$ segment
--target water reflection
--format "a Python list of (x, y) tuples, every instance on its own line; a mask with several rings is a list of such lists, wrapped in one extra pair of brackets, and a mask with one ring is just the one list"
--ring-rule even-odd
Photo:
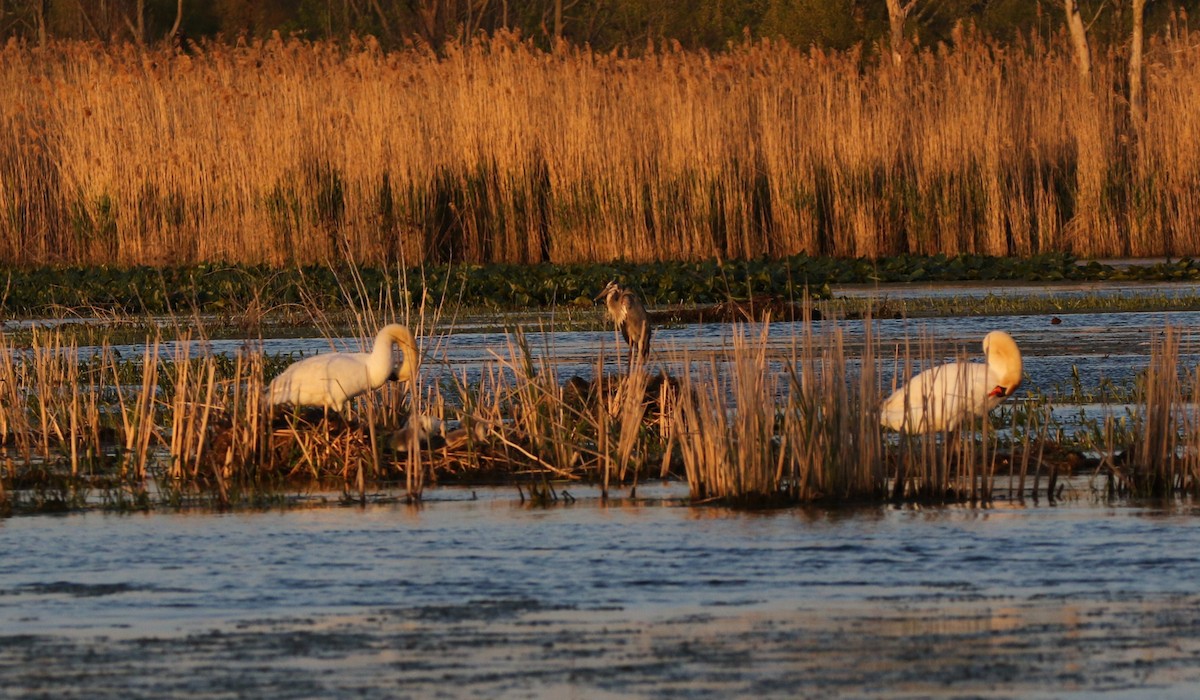
[(142, 679), (147, 696), (204, 695), (214, 686), (234, 695), (393, 697), (400, 686), (404, 695), (633, 697), (750, 695), (1019, 696), (1050, 687), (1080, 694), (1144, 686), (1200, 689), (1200, 597), (1194, 505), (1167, 508), (1070, 504), (1065, 507), (791, 509), (755, 512), (642, 505), (623, 498), (604, 506), (583, 487), (574, 507), (518, 508), (512, 490), (443, 490), (424, 509), (398, 505), (257, 513), (129, 516), (92, 513), (58, 518), (32, 517), (0, 522), (6, 557), (0, 558), (0, 683), (9, 688), (37, 687), (53, 696), (85, 682), (99, 697), (120, 692), (103, 680), (114, 667)]

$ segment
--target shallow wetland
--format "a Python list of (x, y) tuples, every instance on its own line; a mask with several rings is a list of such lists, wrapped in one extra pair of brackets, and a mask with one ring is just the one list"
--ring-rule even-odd
[[(510, 2), (0, 2), (0, 463), (0, 699), (615, 698), (1200, 698), (1200, 264), (1200, 96), (1200, 38), (1179, 2), (1065, 2), (1067, 27), (1040, 2), (560, 2), (553, 16)], [(935, 409), (966, 395), (976, 404), (946, 417)], [(329, 350), (363, 354), (303, 363)]]
[(1056, 507), (792, 509), (752, 512), (664, 505), (648, 490), (639, 504), (617, 499), (602, 505), (595, 490), (580, 489), (576, 505), (533, 509), (516, 504), (509, 490), (443, 488), (422, 507), (396, 505), (257, 513), (133, 516), (104, 514), (9, 519), (0, 528), (8, 553), (0, 564), (5, 594), (0, 600), (0, 685), (26, 697), (163, 697), (704, 697), (1187, 697), (1200, 689), (1200, 624), (1195, 509), (1070, 503)]
[[(1063, 475), (1058, 501), (1020, 499), (999, 490), (988, 505), (871, 504), (752, 509), (693, 504), (685, 478), (614, 481), (605, 495), (597, 478), (549, 479), (554, 498), (535, 501), (527, 487), (426, 484), (419, 503), (405, 503), (406, 483), (372, 483), (361, 506), (342, 489), (295, 485), (267, 508), (102, 510), (0, 519), (0, 688), (16, 697), (712, 697), (1191, 697), (1200, 691), (1200, 536), (1191, 495), (1149, 500), (1105, 497), (1096, 465)], [(1049, 406), (1062, 432), (1096, 430), (1094, 420), (1122, 414), (1167, 324), (1178, 331), (1180, 369), (1195, 367), (1200, 311), (1173, 309), (1170, 298), (1190, 295), (1189, 286), (1160, 285), (954, 287), (953, 304), (984, 298), (1009, 312), (873, 320), (883, 386), (890, 384), (894, 353), (906, 338), (978, 360), (980, 338), (993, 327), (1009, 329), (1024, 351), (1026, 381), (1000, 421), (1024, 403)], [(525, 315), (529, 356), (553, 370), (557, 382), (617, 370), (614, 332), (601, 323), (543, 335)], [(496, 315), (427, 341), (426, 384), (461, 377), (474, 384), (512, 339)], [(736, 331), (729, 323), (676, 323), (657, 329), (655, 346), (706, 358), (723, 358)], [(834, 289), (848, 305), (869, 296), (928, 304), (945, 289), (891, 286)], [(325, 351), (330, 340), (264, 337), (265, 355)], [(764, 345), (785, 354), (802, 332), (800, 321), (771, 322)], [(850, 358), (868, 341), (862, 320), (837, 320)], [(188, 353), (235, 355), (245, 338), (191, 342)], [(1078, 298), (1103, 306), (1111, 296), (1113, 309), (1078, 309)], [(168, 340), (158, 348), (163, 358), (176, 358), (176, 347)], [(6, 333), (23, 334), (26, 323), (8, 322)], [(136, 356), (144, 344), (112, 348)], [(669, 355), (651, 366), (679, 367)]]

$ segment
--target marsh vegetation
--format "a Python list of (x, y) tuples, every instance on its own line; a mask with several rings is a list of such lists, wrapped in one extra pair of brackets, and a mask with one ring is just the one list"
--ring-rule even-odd
[(1080, 77), (1065, 42), (1033, 38), (1005, 46), (963, 30), (952, 45), (916, 53), (901, 70), (858, 51), (811, 51), (769, 41), (739, 44), (720, 54), (663, 48), (636, 55), (565, 45), (549, 53), (507, 34), (450, 45), (439, 55), (420, 47), (386, 53), (370, 40), (343, 44), (279, 40), (195, 46), (195, 52), (63, 42), (35, 49), (13, 42), (0, 53), (0, 87), (8, 107), (0, 113), (0, 262), (23, 265), (321, 264), (347, 258), (359, 264), (532, 263), (779, 258), (795, 255), (854, 257), (942, 253), (1028, 256), (1063, 251), (1085, 256), (1200, 254), (1194, 224), (1200, 178), (1197, 72), (1199, 44), (1182, 23), (1158, 36), (1147, 61), (1144, 120), (1129, 119), (1121, 56), (1098, 53), (1089, 78)]
[[(202, 264), (189, 266), (87, 267), (38, 266), (5, 268), (0, 273), (0, 307), (6, 317), (105, 317), (127, 325), (139, 316), (203, 314), (226, 317), (251, 330), (258, 321), (296, 322), (311, 317), (309, 309), (372, 305), (380, 299), (428, 310), (444, 307), (509, 311), (590, 308), (596, 291), (614, 279), (634, 289), (660, 315), (680, 309), (725, 305), (729, 309), (753, 306), (773, 310), (776, 318), (792, 317), (805, 298), (830, 299), (830, 285), (962, 282), (1012, 283), (1079, 282), (1200, 282), (1200, 263), (1190, 258), (1140, 261), (1136, 264), (1090, 261), (1057, 252), (1024, 258), (972, 255), (901, 255), (874, 259), (823, 258), (800, 254), (777, 259), (583, 263), (578, 264), (381, 266), (369, 267), (346, 264), (275, 268), (262, 265)], [(947, 306), (945, 293), (912, 300), (909, 311), (924, 308), (944, 314), (979, 312), (981, 307)], [(1142, 294), (1131, 305), (1182, 308), (1197, 308), (1196, 295), (1175, 294), (1152, 303)], [(998, 312), (1030, 307), (1045, 301), (1009, 292), (988, 303)], [(1116, 309), (1119, 305), (1098, 287), (1094, 309)], [(1074, 311), (1088, 302), (1075, 299)]]
[[(1150, 46), (1145, 93), (1127, 84), (1123, 52), (1098, 53), (1090, 76), (1080, 76), (1062, 38), (1037, 31), (1000, 44), (959, 23), (935, 49), (893, 41), (894, 63), (861, 47), (839, 52), (750, 39), (713, 54), (666, 44), (610, 53), (553, 41), (549, 52), (513, 35), (436, 37), (396, 52), (353, 34), (373, 9), (392, 47), (408, 34), (382, 11), (405, 3), (343, 3), (336, 44), (282, 38), (145, 47), (158, 3), (8, 3), (0, 28), (40, 38), (0, 48), (0, 514), (81, 511), (72, 517), (3, 519), (8, 552), (0, 563), (0, 683), (30, 692), (128, 697), (130, 682), (152, 696), (285, 695), (506, 694), (987, 694), (1196, 688), (1195, 558), (1188, 556), (1200, 473), (1198, 297), (1190, 284), (1134, 293), (1086, 287), (1053, 295), (996, 280), (1195, 280), (1197, 185), (1197, 37), (1176, 14)], [(1021, 391), (994, 412), (943, 434), (897, 434), (880, 427), (880, 400), (917, 371), (948, 360), (979, 360), (978, 341), (992, 328), (1011, 329), (1027, 358)], [(420, 372), (356, 398), (344, 412), (267, 407), (263, 389), (302, 356), (361, 347), (387, 322), (403, 322), (419, 337)], [(633, 364), (591, 298), (613, 279), (645, 298), (654, 332), (650, 359)], [(73, 15), (112, 46), (47, 39)], [(1082, 261), (1113, 255), (1163, 255), (1161, 263), (1134, 267)], [(884, 282), (988, 281), (930, 293)]]
[(569, 330), (556, 329), (553, 316), (516, 322), (500, 333), (438, 314), (404, 316), (420, 337), (422, 369), (412, 383), (391, 383), (354, 401), (344, 415), (317, 410), (269, 411), (262, 400), (266, 384), (298, 357), (286, 347), (359, 349), (357, 338), (372, 338), (384, 311), (357, 311), (349, 322), (308, 311), (329, 340), (298, 346), (264, 336), (218, 341), (206, 330), (204, 317), (173, 318), (142, 331), (130, 345), (127, 330), (46, 324), (0, 334), (0, 432), (3, 436), (0, 491), (7, 512), (101, 508), (224, 507), (305, 502), (304, 494), (331, 493), (344, 500), (418, 499), (438, 484), (505, 484), (523, 499), (551, 503), (583, 484), (596, 485), (605, 496), (664, 479), (687, 485), (687, 501), (759, 505), (819, 502), (973, 502), (1063, 498), (1066, 477), (1086, 477), (1064, 495), (1157, 496), (1194, 493), (1200, 471), (1200, 426), (1190, 400), (1195, 383), (1190, 342), (1168, 324), (1145, 340), (1154, 345), (1142, 372), (1119, 383), (1082, 381), (1075, 367), (1058, 384), (1039, 378), (987, 419), (943, 435), (898, 435), (880, 428), (880, 400), (919, 369), (949, 358), (976, 359), (979, 337), (933, 338), (919, 328), (881, 330), (870, 305), (842, 302), (797, 302), (797, 319), (747, 318), (732, 325), (668, 326), (656, 339), (654, 360), (631, 371), (599, 310), (581, 311)]

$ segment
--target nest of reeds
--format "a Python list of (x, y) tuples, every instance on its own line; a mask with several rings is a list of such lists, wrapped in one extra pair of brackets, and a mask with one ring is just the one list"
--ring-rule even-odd
[(438, 482), (494, 483), (529, 478), (583, 479), (598, 476), (614, 460), (626, 465), (620, 475), (627, 476), (630, 465), (636, 472), (652, 466), (657, 470), (670, 450), (668, 444), (672, 413), (678, 397), (678, 381), (663, 372), (656, 375), (601, 376), (590, 381), (575, 375), (561, 387), (561, 404), (555, 421), (536, 420), (524, 412), (539, 410), (535, 407), (514, 406), (512, 414), (500, 421), (486, 421), (473, 417), (449, 428), (425, 424), (416, 429), (408, 427), (385, 436), (387, 468), (403, 475), (418, 467)]

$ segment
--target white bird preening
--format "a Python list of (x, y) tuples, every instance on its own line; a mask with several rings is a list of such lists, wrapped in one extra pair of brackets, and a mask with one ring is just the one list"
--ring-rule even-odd
[(881, 424), (894, 430), (915, 433), (951, 431), (969, 416), (984, 416), (1014, 393), (1022, 380), (1022, 356), (1013, 338), (1005, 331), (991, 331), (982, 341), (987, 364), (954, 362), (924, 370), (886, 399), (881, 407)]
[[(389, 380), (410, 381), (415, 377), (419, 364), (419, 357), (413, 334), (401, 324), (390, 324), (381, 329), (376, 338), (371, 352), (337, 352), (315, 355), (292, 364), (269, 384), (266, 395), (267, 408), (288, 402), (294, 406), (314, 406), (333, 410), (344, 416), (344, 408), (352, 398), (383, 386)], [(403, 363), (396, 369), (393, 353), (393, 345), (399, 345), (403, 353)]]
[(648, 357), (652, 331), (645, 307), (635, 293), (622, 287), (615, 281), (610, 281), (595, 299), (604, 299), (609, 316), (625, 340), (630, 346), (630, 366), (634, 363), (635, 357), (644, 360)]

